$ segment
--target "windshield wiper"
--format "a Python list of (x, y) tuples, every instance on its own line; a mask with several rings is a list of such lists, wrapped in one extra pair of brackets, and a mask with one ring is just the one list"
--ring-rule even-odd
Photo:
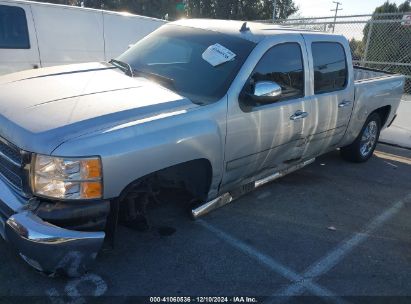
[(126, 75), (131, 76), (129, 77), (134, 77), (133, 70), (129, 64), (125, 62), (114, 59), (112, 59), (108, 62), (110, 63), (124, 71)]
[(152, 80), (156, 80), (166, 85), (168, 85), (172, 87), (174, 90), (175, 86), (175, 83), (174, 79), (151, 72), (141, 70), (133, 69), (132, 71), (133, 75), (140, 74), (144, 77), (145, 75), (148, 79)]
[(113, 59), (112, 59), (108, 62), (110, 63), (124, 71), (127, 75), (131, 77), (135, 77), (136, 74), (141, 74), (142, 76), (151, 80), (156, 80), (162, 83), (163, 84), (170, 86), (174, 89), (175, 88), (174, 83), (175, 83), (174, 79), (170, 78), (154, 73), (146, 71), (135, 69), (134, 69), (127, 63), (119, 60)]

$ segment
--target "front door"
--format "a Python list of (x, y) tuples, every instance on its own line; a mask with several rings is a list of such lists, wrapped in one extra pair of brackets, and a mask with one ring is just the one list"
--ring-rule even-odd
[[(223, 180), (222, 192), (250, 177), (269, 169), (275, 170), (280, 168), (300, 159), (304, 152), (305, 140), (309, 133), (308, 129), (312, 124), (310, 117), (311, 113), (310, 102), (306, 97), (305, 80), (308, 76), (308, 67), (304, 45), (304, 41), (300, 35), (296, 35), (291, 39), (273, 38), (273, 44), (264, 51), (255, 50), (253, 55), (260, 59), (254, 65), (253, 69), (240, 94), (234, 96), (229, 94), (227, 125), (227, 134), (225, 154), (225, 173)], [(278, 99), (269, 103), (262, 103), (254, 102), (248, 97), (247, 92), (251, 92), (256, 83), (263, 81), (275, 82), (282, 88), (282, 94)], [(261, 55), (256, 56), (255, 52), (261, 52)]]

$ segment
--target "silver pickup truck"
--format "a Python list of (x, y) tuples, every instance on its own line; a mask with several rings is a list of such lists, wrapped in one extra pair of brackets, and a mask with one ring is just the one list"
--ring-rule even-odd
[(11, 74), (0, 78), (0, 233), (29, 265), (45, 273), (62, 273), (74, 276), (83, 272), (97, 255), (105, 240), (112, 240), (118, 222), (143, 227), (148, 227), (146, 208), (154, 202), (167, 203), (179, 192), (182, 207), (189, 208), (194, 219), (268, 182), (311, 163), (320, 154), (339, 148), (344, 159), (362, 163), (372, 156), (381, 130), (394, 120), (403, 90), (404, 77), (353, 66), (348, 41), (341, 36), (284, 28), (265, 24), (210, 20), (184, 20), (165, 25), (145, 38), (119, 57), (109, 62), (80, 64), (48, 68)]

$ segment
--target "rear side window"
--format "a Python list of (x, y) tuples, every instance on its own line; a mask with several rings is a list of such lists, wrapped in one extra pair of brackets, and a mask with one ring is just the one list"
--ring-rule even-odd
[(300, 45), (297, 43), (286, 43), (275, 46), (268, 51), (264, 55), (257, 65), (252, 76), (254, 82), (263, 81), (272, 81), (277, 83), (282, 89), (282, 100), (304, 97), (304, 68), (302, 54)]
[(332, 42), (314, 42), (312, 45), (312, 50), (314, 66), (314, 88), (315, 94), (327, 93), (328, 92), (337, 91), (345, 88), (347, 83), (347, 77), (348, 73), (345, 52), (343, 47), (341, 44)]
[(7, 49), (29, 49), (30, 47), (28, 31), (27, 22), (25, 13), (24, 9), (19, 7), (11, 6), (0, 5), (0, 48)]

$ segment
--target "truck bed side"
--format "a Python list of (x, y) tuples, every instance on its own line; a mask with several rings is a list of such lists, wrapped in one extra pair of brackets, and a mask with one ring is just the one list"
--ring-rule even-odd
[(403, 93), (405, 78), (404, 76), (396, 74), (391, 74), (381, 71), (358, 67), (354, 67), (354, 79), (355, 97), (354, 106), (350, 122), (343, 140), (341, 146), (347, 145), (353, 142), (360, 132), (369, 114), (376, 110), (384, 108), (384, 110), (388, 110), (388, 115), (384, 121), (382, 128), (386, 128), (396, 114)]

